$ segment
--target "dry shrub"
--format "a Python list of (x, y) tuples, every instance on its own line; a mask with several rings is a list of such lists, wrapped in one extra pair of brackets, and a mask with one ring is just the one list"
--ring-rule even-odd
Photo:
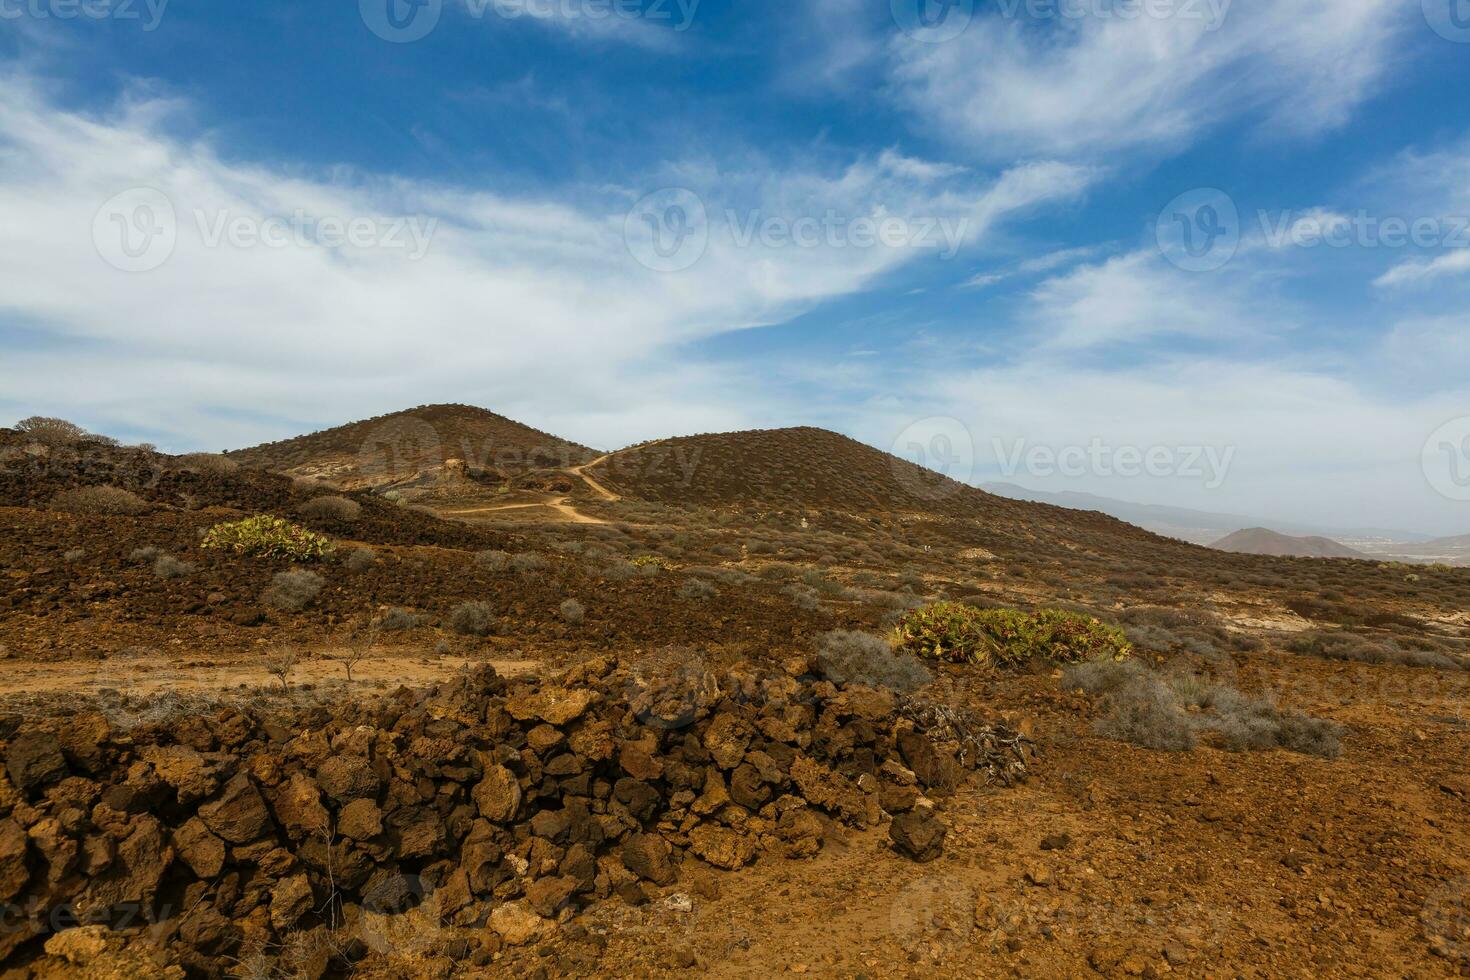
[(480, 567), (491, 572), (500, 572), (509, 567), (511, 560), (511, 555), (504, 551), (491, 549), (478, 552), (474, 557), (475, 563)]
[(295, 570), (278, 573), (274, 576), (271, 584), (262, 595), (262, 603), (283, 611), (298, 611), (303, 609), (319, 595), (325, 583), (322, 577), (314, 572), (303, 570)]
[(181, 561), (171, 555), (161, 555), (154, 561), (153, 568), (154, 575), (161, 579), (168, 580), (185, 577), (193, 574), (198, 569), (192, 564)]
[(423, 617), (401, 607), (395, 607), (389, 609), (383, 616), (380, 623), (380, 628), (386, 632), (403, 632), (417, 628), (425, 621)]
[(1458, 660), (1436, 650), (1406, 648), (1391, 638), (1371, 639), (1347, 632), (1308, 631), (1293, 637), (1287, 644), (1287, 648), (1294, 653), (1331, 660), (1378, 664), (1395, 664), (1407, 666), (1447, 669), (1470, 669), (1470, 662)]
[(690, 579), (684, 583), (677, 593), (681, 598), (697, 600), (709, 600), (719, 595), (718, 590), (708, 582), (701, 579)]
[(211, 474), (226, 474), (236, 472), (239, 468), (239, 463), (221, 454), (199, 452), (186, 454), (176, 457), (174, 461), (176, 467), (183, 470)]
[(820, 599), (816, 591), (801, 585), (792, 584), (783, 588), (782, 594), (788, 597), (796, 608), (808, 611), (815, 611), (821, 608)]
[(67, 551), (62, 555), (65, 562), (71, 563), (79, 561), (86, 557), (86, 552), (84, 548), (75, 548)]
[(458, 605), (451, 610), (449, 621), (450, 628), (457, 633), (465, 635), (482, 637), (491, 635), (494, 631), (496, 623), (493, 609), (488, 603), (480, 601), (467, 601)]
[(364, 547), (358, 547), (350, 550), (343, 557), (342, 564), (349, 572), (360, 573), (366, 571), (374, 566), (376, 562), (376, 554), (372, 549)]
[(55, 446), (71, 444), (88, 437), (87, 431), (80, 426), (60, 418), (33, 416), (17, 423), (15, 428), (36, 441)]
[(860, 684), (872, 687), (884, 687), (908, 694), (933, 680), (927, 669), (914, 658), (896, 654), (888, 640), (879, 636), (858, 631), (837, 630), (823, 634), (818, 643), (818, 665), (822, 675), (839, 684)]
[(511, 561), (511, 565), (518, 573), (527, 574), (544, 570), (549, 567), (549, 562), (541, 556), (533, 553), (522, 553), (514, 556)]
[(342, 496), (322, 496), (310, 499), (299, 505), (297, 509), (304, 517), (321, 520), (344, 522), (350, 523), (360, 519), (362, 508), (358, 502)]
[(1263, 751), (1277, 748), (1332, 759), (1340, 755), (1343, 726), (1329, 720), (1313, 718), (1296, 709), (1280, 708), (1270, 696), (1251, 697), (1229, 686), (1184, 673), (1160, 674), (1137, 660), (1097, 661), (1070, 666), (1064, 673), (1063, 685), (1098, 696), (1105, 711), (1096, 726), (1100, 735), (1159, 751), (1190, 751), (1201, 734), (1211, 735), (1227, 751)]
[(133, 550), (129, 555), (129, 561), (134, 563), (143, 564), (154, 562), (162, 553), (159, 548), (151, 546), (145, 546)]
[(586, 612), (585, 607), (579, 602), (573, 599), (569, 599), (560, 604), (559, 611), (562, 618), (571, 625), (579, 625), (584, 621)]
[(61, 491), (52, 498), (51, 505), (52, 509), (78, 514), (131, 516), (143, 513), (150, 509), (149, 503), (132, 492), (120, 488), (108, 486), (95, 486)]

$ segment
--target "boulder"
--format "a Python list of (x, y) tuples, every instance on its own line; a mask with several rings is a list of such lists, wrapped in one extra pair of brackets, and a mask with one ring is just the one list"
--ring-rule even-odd
[(295, 773), (273, 790), (271, 794), (276, 819), (293, 839), (301, 839), (312, 835), (327, 834), (330, 829), (330, 816), (322, 801), (317, 784), (303, 773)]
[(269, 910), (271, 924), (278, 933), (283, 933), (296, 924), (312, 905), (313, 895), (309, 881), (306, 874), (300, 873), (280, 881), (272, 891)]
[(382, 812), (374, 801), (367, 799), (357, 799), (344, 806), (338, 816), (338, 832), (348, 838), (358, 841), (370, 840), (382, 833)]
[(703, 735), (703, 744), (716, 763), (721, 769), (730, 770), (740, 763), (751, 738), (750, 727), (738, 716), (728, 713), (717, 714)]
[(671, 847), (659, 834), (637, 833), (629, 836), (622, 845), (621, 858), (624, 866), (640, 878), (661, 886), (670, 885), (676, 878), (676, 872), (670, 859)]
[(29, 793), (45, 784), (59, 780), (67, 774), (66, 761), (56, 738), (50, 734), (39, 732), (21, 732), (11, 740), (6, 753), (6, 769), (13, 784), (24, 792)]
[(476, 785), (472, 795), (480, 815), (488, 820), (503, 823), (513, 820), (520, 807), (523, 793), (515, 774), (504, 766), (495, 766), (488, 769), (480, 783)]
[(178, 855), (201, 880), (210, 881), (220, 874), (225, 860), (226, 850), (224, 842), (213, 834), (198, 817), (194, 817), (172, 832), (172, 843)]
[(578, 890), (579, 883), (576, 878), (568, 876), (539, 878), (525, 889), (525, 901), (537, 914), (547, 918), (553, 918)]
[(896, 816), (890, 827), (890, 836), (896, 847), (901, 853), (919, 863), (926, 863), (934, 860), (941, 855), (948, 828), (927, 809), (919, 809)]
[(752, 811), (757, 811), (771, 799), (772, 791), (763, 781), (759, 773), (754, 766), (742, 762), (731, 774), (729, 795), (734, 802)]
[(525, 902), (513, 902), (500, 905), (493, 910), (489, 918), (490, 927), (509, 945), (521, 946), (549, 933), (554, 926), (551, 922), (533, 912)]
[(950, 793), (959, 783), (961, 774), (957, 763), (951, 755), (943, 751), (928, 737), (916, 732), (906, 732), (898, 737), (898, 747), (907, 765), (914, 773), (921, 784), (938, 793)]
[(380, 788), (380, 779), (367, 759), (356, 756), (332, 756), (321, 763), (317, 771), (317, 783), (322, 791), (340, 806), (357, 799), (376, 799)]
[(629, 776), (637, 780), (650, 781), (660, 778), (663, 774), (664, 767), (662, 762), (641, 745), (637, 743), (627, 742), (622, 745), (619, 754), (619, 763), (623, 771)]
[(241, 772), (227, 784), (218, 798), (200, 807), (198, 815), (210, 831), (229, 843), (244, 844), (257, 840), (271, 830), (272, 822), (264, 800), (249, 777)]
[(584, 688), (570, 690), (554, 688), (546, 688), (535, 692), (511, 698), (505, 704), (506, 711), (518, 721), (542, 721), (554, 726), (564, 726), (581, 717), (598, 698), (597, 692)]
[(165, 746), (146, 746), (140, 754), (153, 768), (159, 779), (174, 790), (179, 803), (186, 806), (210, 796), (218, 789), (219, 779), (212, 764), (207, 763), (205, 759), (198, 751), (183, 745)]
[(16, 895), (24, 886), (29, 877), (25, 861), (28, 842), (26, 832), (12, 819), (0, 820), (0, 902), (8, 900)]
[(755, 858), (756, 846), (747, 838), (727, 828), (703, 822), (689, 832), (690, 851), (712, 865), (728, 870), (736, 870), (748, 864)]

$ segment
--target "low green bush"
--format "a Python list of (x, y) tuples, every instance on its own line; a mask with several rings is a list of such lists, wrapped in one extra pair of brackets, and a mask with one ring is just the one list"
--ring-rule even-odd
[(201, 544), (204, 549), (229, 551), (235, 554), (303, 562), (323, 560), (332, 554), (333, 547), (329, 539), (280, 518), (266, 515), (260, 515), (243, 520), (216, 525), (207, 532)]
[(1017, 668), (1036, 663), (1076, 663), (1092, 660), (1122, 660), (1130, 656), (1133, 650), (1122, 630), (1086, 615), (1051, 608), (1030, 612), (1013, 609), (982, 609), (956, 602), (939, 602), (910, 611), (898, 623), (893, 641), (896, 649), (917, 656), (955, 663), (968, 663)]

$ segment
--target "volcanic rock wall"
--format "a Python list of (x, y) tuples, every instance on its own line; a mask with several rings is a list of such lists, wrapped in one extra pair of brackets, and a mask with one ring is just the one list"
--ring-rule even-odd
[(946, 709), (861, 687), (842, 688), (804, 676), (687, 671), (649, 680), (634, 667), (596, 659), (551, 682), (507, 681), (487, 668), (425, 693), (406, 690), (333, 709), (312, 705), (276, 718), (231, 709), (123, 731), (95, 712), (52, 721), (0, 719), (7, 779), (0, 782), (0, 896), (7, 913), (0, 935), (0, 964), (36, 955), (48, 935), (52, 951), (100, 941), (87, 924), (146, 931), (183, 968), (212, 975), (311, 933), (330, 937), (310, 974), (370, 957), (384, 918), (422, 907), (447, 926), (489, 926), (509, 944), (535, 940), (586, 903), (612, 897), (639, 904), (699, 866), (736, 870), (762, 856), (797, 858), (816, 854), (831, 823), (874, 824), (894, 813), (897, 848), (920, 861), (938, 855), (944, 831), (924, 805), (924, 795), (950, 792), (974, 769), (1002, 782), (1024, 777), (1030, 743), (1004, 728), (988, 727)]

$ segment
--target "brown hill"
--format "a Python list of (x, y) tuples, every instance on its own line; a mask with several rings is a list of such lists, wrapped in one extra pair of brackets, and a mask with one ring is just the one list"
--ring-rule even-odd
[(297, 478), (317, 479), (348, 488), (382, 487), (440, 473), (448, 460), (463, 460), (467, 471), (505, 478), (540, 469), (563, 468), (585, 462), (598, 454), (589, 449), (474, 406), (450, 404), (425, 406), (339, 426), (307, 435), (235, 451), (227, 455), (243, 465), (278, 472)]
[(1285, 557), (1334, 558), (1347, 558), (1368, 559), (1367, 555), (1327, 538), (1321, 537), (1293, 537), (1263, 528), (1251, 528), (1235, 532), (1216, 542), (1211, 546), (1219, 550), (1249, 554)]
[(617, 452), (588, 469), (591, 475), (627, 495), (668, 504), (720, 505), (755, 504), (770, 507), (897, 511), (906, 510), (946, 512), (955, 509), (954, 496), (1007, 509), (1010, 503), (839, 434), (818, 428), (799, 427), (700, 435), (661, 440)]

